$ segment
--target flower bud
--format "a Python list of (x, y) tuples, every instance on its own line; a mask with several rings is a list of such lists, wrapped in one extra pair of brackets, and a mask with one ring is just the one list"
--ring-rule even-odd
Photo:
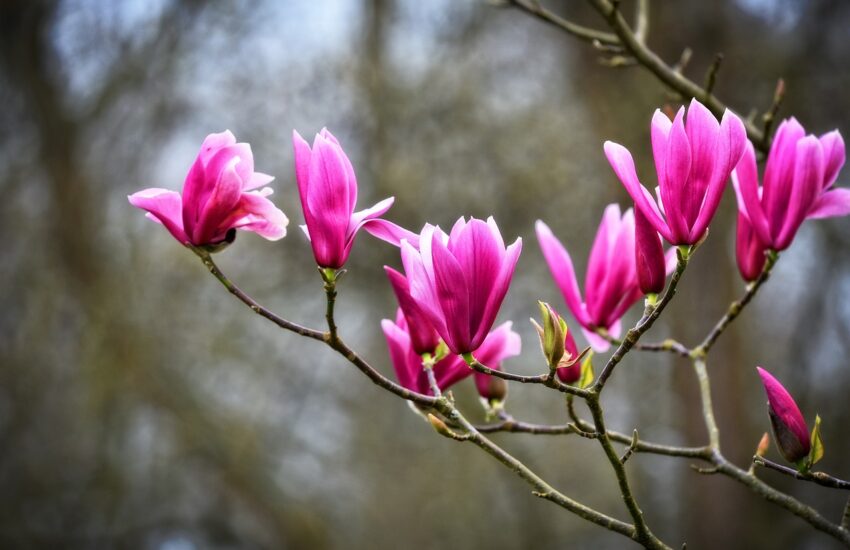
[(481, 398), (491, 405), (495, 402), (501, 402), (506, 399), (508, 391), (508, 387), (507, 383), (504, 379), (494, 376), (476, 372), (474, 375), (475, 384), (478, 392)]
[(637, 277), (641, 291), (645, 294), (658, 294), (664, 289), (666, 277), (666, 260), (661, 240), (656, 230), (649, 222), (639, 208), (634, 208), (635, 224), (635, 254)]
[(539, 300), (538, 303), (542, 317), (542, 326), (537, 323), (532, 319), (532, 322), (538, 333), (543, 353), (548, 365), (553, 369), (557, 367), (564, 355), (565, 349), (565, 336), (567, 332), (566, 322), (553, 310), (550, 305)]
[(791, 396), (778, 380), (760, 366), (756, 368), (762, 380), (768, 399), (768, 410), (776, 445), (785, 459), (792, 463), (797, 463), (808, 456), (811, 448), (811, 441), (806, 423), (797, 405)]

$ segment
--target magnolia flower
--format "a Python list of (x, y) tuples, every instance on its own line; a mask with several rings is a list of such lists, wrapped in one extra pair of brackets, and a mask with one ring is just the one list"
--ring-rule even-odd
[(784, 458), (790, 462), (796, 463), (808, 456), (811, 448), (811, 441), (807, 425), (799, 408), (787, 390), (769, 373), (761, 367), (756, 368), (761, 378), (768, 398), (768, 410), (776, 444)]
[(394, 197), (386, 198), (370, 208), (358, 212), (354, 212), (357, 196), (357, 183), (353, 167), (338, 141), (327, 129), (323, 129), (315, 138), (312, 149), (297, 131), (293, 131), (296, 178), (306, 225), (302, 227), (310, 240), (316, 262), (320, 267), (337, 269), (343, 266), (348, 259), (357, 231), (386, 212), (394, 201)]
[[(642, 295), (637, 276), (635, 241), (635, 221), (633, 212), (629, 208), (621, 217), (619, 205), (611, 203), (605, 210), (591, 250), (585, 280), (585, 298), (583, 302), (571, 256), (545, 223), (538, 220), (535, 227), (539, 244), (555, 281), (562, 293), (566, 303), (593, 348), (600, 352), (609, 349), (609, 343), (596, 333), (596, 329), (604, 329), (616, 339), (621, 332), (620, 320), (626, 312)], [(673, 256), (668, 255), (666, 271), (670, 271), (674, 265), (670, 260)]]
[(270, 240), (281, 239), (286, 233), (287, 217), (266, 198), (273, 193), (270, 187), (262, 187), (275, 179), (268, 175), (254, 171), (253, 155), (249, 143), (238, 143), (230, 131), (207, 136), (195, 161), (186, 176), (182, 195), (175, 191), (159, 188), (149, 188), (130, 195), (128, 199), (132, 205), (147, 211), (147, 217), (162, 224), (179, 242), (196, 246), (215, 246), (232, 242), (236, 228), (254, 232)]
[(477, 351), (492, 326), (510, 284), (521, 249), (521, 238), (506, 248), (495, 222), (491, 216), (486, 222), (473, 218), (467, 222), (463, 217), (458, 220), (448, 236), (438, 227), (426, 225), (420, 236), (418, 249), (405, 240), (401, 242), (402, 259), (410, 289), (410, 294), (452, 352), (459, 355)]
[(753, 144), (748, 141), (741, 159), (732, 175), (740, 212), (764, 248), (781, 251), (790, 245), (800, 226), (806, 218), (824, 218), (850, 214), (850, 190), (832, 188), (845, 161), (845, 146), (840, 133), (836, 130), (818, 137), (805, 134), (805, 129), (792, 117), (782, 122), (776, 133), (767, 160), (762, 184), (760, 188)]
[(758, 238), (752, 227), (748, 218), (744, 213), (739, 210), (737, 218), (736, 241), (736, 260), (739, 271), (745, 281), (750, 282), (756, 280), (762, 272), (766, 261), (766, 254), (767, 248)]
[[(395, 322), (384, 318), (381, 324), (389, 349), (391, 361), (399, 383), (409, 390), (428, 395), (432, 394), (422, 363), (422, 358), (414, 349), (408, 323), (401, 309), (398, 309)], [(511, 330), (511, 322), (505, 322), (488, 335), (478, 350), (479, 362), (494, 370), (499, 370), (504, 359), (518, 355), (521, 349), (520, 335)], [(492, 393), (490, 389), (495, 385), (491, 383), (491, 376), (472, 371), (458, 355), (449, 355), (436, 363), (432, 368), (437, 385), (442, 392), (461, 380), (474, 373), (477, 388), (484, 398), (490, 398)]]
[(656, 230), (648, 221), (639, 209), (634, 209), (635, 225), (635, 258), (637, 275), (640, 291), (645, 294), (657, 294), (661, 292), (665, 285), (667, 270), (667, 263), (660, 238)]
[(654, 228), (670, 243), (676, 245), (692, 245), (702, 239), (717, 209), (730, 174), (741, 157), (746, 139), (745, 129), (739, 118), (727, 110), (719, 124), (713, 115), (698, 100), (692, 99), (685, 119), (685, 108), (680, 108), (673, 122), (657, 109), (651, 123), (652, 149), (659, 181), (657, 202), (638, 179), (631, 153), (621, 145), (608, 141), (604, 145), (605, 153), (612, 167), (640, 211)]
[(404, 316), (413, 348), (417, 354), (434, 353), (439, 343), (439, 336), (424, 313), (411, 295), (408, 281), (401, 273), (389, 267), (384, 267), (399, 304), (399, 309)]

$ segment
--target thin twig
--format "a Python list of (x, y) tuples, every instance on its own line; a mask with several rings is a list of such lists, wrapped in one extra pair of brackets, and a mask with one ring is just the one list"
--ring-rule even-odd
[(639, 442), (637, 429), (634, 429), (632, 439), (629, 445), (620, 459), (621, 464), (625, 464), (635, 451)]
[(722, 53), (717, 53), (708, 71), (707, 72), (704, 87), (706, 95), (703, 99), (710, 97), (715, 86), (718, 73), (724, 57)]
[(479, 362), (470, 354), (465, 354), (464, 358), (471, 369), (481, 373), (497, 377), (505, 380), (528, 384), (538, 384), (546, 386), (564, 393), (576, 395), (583, 398), (589, 393), (587, 391), (561, 382), (549, 373), (533, 376), (529, 376), (519, 375), (489, 368)]
[(767, 112), (763, 116), (763, 132), (767, 139), (770, 137), (773, 126), (775, 123), (777, 113), (784, 99), (785, 91), (785, 85), (784, 80), (780, 78), (778, 81), (775, 89), (771, 106)]
[(536, 0), (509, 0), (511, 5), (525, 11), (541, 20), (558, 28), (579, 39), (592, 44), (596, 43), (607, 46), (620, 46), (619, 39), (612, 33), (596, 30), (576, 24), (546, 9)]
[(771, 469), (792, 477), (796, 479), (812, 482), (827, 487), (846, 490), (850, 490), (850, 482), (830, 475), (823, 472), (800, 472), (796, 469), (785, 466), (769, 460), (763, 457), (753, 456), (753, 464)]

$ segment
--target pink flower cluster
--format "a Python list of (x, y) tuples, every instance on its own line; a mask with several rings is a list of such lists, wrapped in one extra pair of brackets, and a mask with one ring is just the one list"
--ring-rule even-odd
[[(579, 285), (571, 255), (543, 221), (537, 220), (536, 233), (540, 248), (566, 304), (591, 345), (600, 352), (608, 348), (610, 339), (620, 337), (622, 316), (645, 294), (651, 300), (663, 290), (676, 262), (675, 247), (695, 246), (705, 237), (731, 176), (738, 201), (737, 260), (742, 275), (748, 282), (761, 275), (768, 252), (787, 249), (805, 219), (850, 214), (850, 190), (833, 188), (845, 158), (845, 144), (837, 130), (818, 137), (808, 134), (794, 118), (784, 121), (776, 132), (760, 186), (755, 153), (740, 119), (728, 110), (720, 121), (696, 99), (671, 118), (656, 110), (649, 128), (658, 186), (654, 195), (640, 182), (631, 153), (625, 147), (609, 141), (604, 144), (604, 153), (634, 205), (623, 212), (616, 203), (606, 207), (589, 255), (583, 289)], [(404, 387), (423, 394), (434, 393), (422, 364), (430, 365), (437, 389), (443, 390), (473, 373), (465, 363), (473, 359), (497, 371), (504, 360), (520, 353), (520, 339), (508, 321), (492, 329), (512, 279), (523, 244), (520, 237), (507, 246), (494, 219), (459, 218), (449, 232), (428, 223), (418, 234), (381, 218), (393, 204), (392, 196), (364, 210), (355, 211), (358, 189), (354, 168), (338, 140), (324, 128), (310, 145), (293, 131), (295, 174), (305, 225), (316, 263), (325, 270), (337, 270), (345, 266), (360, 228), (399, 247), (404, 273), (384, 267), (399, 305), (395, 320), (381, 322), (397, 378)], [(160, 188), (145, 189), (129, 196), (130, 203), (144, 210), (184, 245), (214, 253), (233, 241), (237, 229), (254, 232), (272, 241), (285, 236), (288, 219), (269, 199), (272, 177), (255, 171), (251, 149), (227, 131), (207, 136), (186, 177), (182, 193)], [(772, 377), (760, 369), (770, 400), (772, 413), (778, 420), (790, 459), (808, 451), (805, 426), (793, 402)], [(503, 398), (503, 382), (475, 372), (477, 390), (488, 401)], [(564, 383), (574, 383), (579, 377), (578, 365), (557, 366), (559, 358), (550, 358)], [(571, 332), (563, 331), (566, 341), (552, 348), (566, 357), (579, 357)], [(560, 317), (549, 307), (549, 320)], [(674, 246), (665, 252), (662, 239)]]

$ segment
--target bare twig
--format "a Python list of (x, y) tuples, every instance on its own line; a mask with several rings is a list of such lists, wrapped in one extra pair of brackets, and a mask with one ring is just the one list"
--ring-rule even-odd
[(576, 24), (564, 18), (545, 8), (536, 0), (509, 0), (510, 5), (520, 9), (532, 15), (545, 22), (558, 28), (579, 39), (592, 44), (619, 47), (620, 43), (616, 35), (612, 33), (596, 30)]
[(839, 489), (850, 490), (850, 482), (830, 475), (823, 472), (808, 472), (804, 473), (797, 470), (774, 462), (759, 456), (753, 456), (753, 464), (771, 469), (792, 477), (796, 479), (812, 482), (827, 487)]
[(540, 384), (557, 390), (563, 393), (572, 394), (584, 398), (588, 395), (587, 390), (581, 389), (561, 382), (550, 373), (533, 376), (524, 376), (498, 370), (490, 369), (476, 360), (471, 353), (463, 356), (470, 368), (478, 372), (506, 380), (527, 384)]

